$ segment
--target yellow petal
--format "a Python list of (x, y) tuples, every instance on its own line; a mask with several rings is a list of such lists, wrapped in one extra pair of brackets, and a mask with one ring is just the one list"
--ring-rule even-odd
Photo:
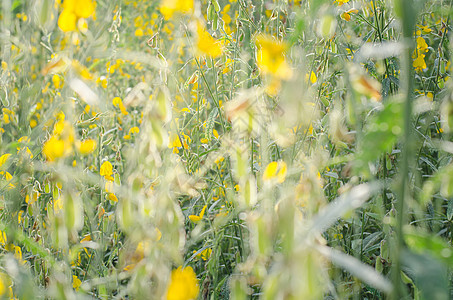
[(93, 14), (95, 10), (95, 6), (92, 0), (78, 0), (78, 2), (76, 6), (74, 8), (74, 13), (80, 18), (88, 18)]
[(61, 13), (58, 20), (58, 26), (63, 32), (67, 32), (76, 30), (76, 26), (77, 16), (71, 11), (64, 9)]
[(200, 217), (201, 219), (204, 215), (205, 211), (207, 207), (207, 205), (205, 205), (202, 209), (202, 211), (200, 213)]
[(317, 82), (317, 78), (316, 74), (312, 71), (310, 75), (310, 82), (313, 84)]
[(113, 173), (113, 168), (112, 164), (108, 161), (106, 161), (101, 165), (100, 170), (100, 175), (105, 177), (105, 178), (110, 180), (111, 176)]
[(202, 218), (196, 215), (189, 215), (189, 218), (192, 222), (196, 223), (200, 221), (201, 219), (202, 221)]
[(269, 163), (265, 169), (265, 170), (263, 174), (263, 180), (269, 180), (275, 177), (275, 176), (277, 172), (278, 163), (274, 161), (274, 162)]
[(47, 141), (46, 141), (43, 147), (43, 154), (44, 154), (48, 161), (54, 161), (65, 156), (65, 143), (63, 140), (59, 139), (55, 136), (53, 136)]
[(196, 215), (190, 215), (189, 218), (192, 222), (196, 223), (200, 221), (201, 221), (205, 213), (205, 211), (207, 207), (207, 205), (205, 205), (202, 209), (199, 215), (198, 216)]
[(109, 200), (114, 202), (118, 202), (118, 198), (112, 193), (110, 193), (109, 192), (108, 197)]
[(287, 166), (285, 162), (283, 161), (281, 161), (280, 164), (280, 169), (277, 174), (277, 177), (278, 183), (281, 183), (285, 181), (287, 170)]
[(86, 140), (81, 142), (79, 148), (80, 153), (83, 155), (87, 155), (92, 153), (96, 149), (97, 145), (96, 141), (92, 139), (88, 139)]
[(6, 162), (11, 155), (12, 154), (5, 154), (1, 156), (0, 157), (0, 167), (2, 167)]

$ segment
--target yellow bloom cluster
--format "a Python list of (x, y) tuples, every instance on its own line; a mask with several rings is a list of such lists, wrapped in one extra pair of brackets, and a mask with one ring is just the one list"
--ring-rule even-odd
[(265, 74), (269, 74), (277, 78), (285, 80), (291, 78), (292, 72), (285, 58), (285, 53), (287, 46), (285, 43), (278, 41), (269, 36), (259, 35), (256, 39), (256, 43), (258, 48), (257, 55), (257, 61), (259, 69)]
[(194, 1), (192, 0), (163, 0), (161, 3), (160, 10), (162, 14), (166, 20), (170, 19), (173, 15), (177, 13), (184, 14), (189, 14), (193, 12), (194, 8)]
[(263, 180), (266, 181), (272, 181), (276, 180), (279, 183), (283, 183), (285, 180), (287, 172), (287, 166), (285, 162), (284, 161), (280, 161), (278, 162), (274, 161), (270, 163), (269, 163), (265, 169), (263, 173)]
[(207, 207), (207, 205), (205, 205), (202, 209), (199, 215), (190, 215), (189, 218), (192, 222), (197, 223), (203, 219), (204, 214)]
[(64, 0), (62, 7), (64, 8), (60, 15), (58, 21), (58, 25), (61, 30), (65, 32), (75, 31), (78, 25), (80, 30), (82, 31), (86, 30), (86, 22), (84, 19), (91, 17), (95, 11), (95, 2), (92, 0)]
[(213, 38), (206, 29), (205, 25), (201, 22), (197, 22), (197, 42), (196, 44), (198, 53), (204, 55), (214, 58), (216, 58), (222, 55), (223, 50), (222, 46), (219, 41)]
[(106, 161), (101, 165), (100, 170), (100, 175), (104, 177), (106, 180), (113, 181), (113, 176), (112, 178), (113, 172), (113, 168), (112, 164), (108, 161)]
[(172, 271), (170, 283), (167, 292), (167, 300), (192, 300), (197, 298), (199, 292), (199, 288), (197, 279), (195, 273), (191, 267), (185, 267), (183, 270), (181, 266)]
[(74, 142), (74, 130), (72, 126), (68, 121), (64, 120), (64, 116), (63, 114), (54, 126), (53, 134), (44, 144), (43, 149), (43, 153), (47, 160), (51, 162), (56, 161), (61, 158), (67, 157), (68, 155), (72, 153), (72, 149)]
[[(414, 51), (413, 58), (414, 58), (413, 62), (413, 66), (417, 72), (420, 72), (427, 68), (427, 66), (425, 60), (425, 55), (428, 51), (428, 46), (425, 40), (421, 35), (422, 31), (418, 30), (415, 34), (419, 35), (416, 39), (416, 50)], [(429, 29), (422, 27), (424, 34), (425, 32), (429, 33), (430, 31)]]

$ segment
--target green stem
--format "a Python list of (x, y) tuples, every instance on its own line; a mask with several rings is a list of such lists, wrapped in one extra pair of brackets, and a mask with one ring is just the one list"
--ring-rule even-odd
[(401, 156), (400, 167), (400, 180), (397, 189), (397, 197), (395, 206), (397, 215), (396, 224), (396, 237), (395, 254), (393, 258), (394, 266), (393, 273), (393, 277), (394, 288), (392, 296), (393, 299), (400, 299), (404, 298), (405, 294), (404, 286), (401, 279), (401, 260), (404, 243), (404, 237), (403, 228), (405, 221), (405, 202), (410, 192), (409, 171), (409, 163), (412, 157), (411, 144), (412, 133), (411, 127), (413, 88), (413, 73), (412, 60), (411, 56), (414, 48), (413, 37), (413, 33), (415, 24), (416, 14), (414, 10), (414, 5), (412, 0), (400, 0), (395, 4), (398, 5), (401, 13), (401, 18), (403, 30), (403, 41), (405, 48), (402, 59), (402, 72), (405, 77), (401, 80), (404, 93), (405, 93), (404, 108), (403, 132)]

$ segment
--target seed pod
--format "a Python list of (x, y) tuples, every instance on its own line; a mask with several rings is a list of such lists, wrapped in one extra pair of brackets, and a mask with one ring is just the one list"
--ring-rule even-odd
[(380, 258), (386, 260), (384, 261), (388, 261), (390, 260), (389, 247), (389, 246), (386, 240), (382, 240), (380, 243), (380, 254), (379, 256)]
[(213, 17), (212, 24), (212, 30), (215, 31), (217, 30), (218, 26), (218, 15), (215, 13)]
[(133, 223), (134, 218), (132, 216), (132, 205), (130, 200), (125, 197), (120, 199), (117, 211), (117, 216), (118, 222), (123, 229), (124, 230), (130, 230)]
[(241, 196), (240, 199), (245, 203), (240, 203), (244, 205), (244, 207), (249, 208), (255, 205), (257, 201), (257, 190), (256, 181), (254, 177), (253, 176), (249, 176), (244, 182), (241, 186), (240, 191)]
[(65, 222), (66, 228), (70, 231), (74, 230), (79, 231), (83, 226), (83, 210), (80, 198), (75, 195), (70, 195), (72, 194), (68, 193), (64, 197), (64, 204)]
[(216, 12), (219, 12), (220, 10), (220, 6), (217, 0), (213, 0), (212, 3), (214, 7)]
[(215, 11), (214, 7), (210, 2), (207, 9), (207, 19), (208, 21), (212, 21), (214, 17)]
[(392, 159), (389, 157), (387, 157), (386, 162), (386, 166), (387, 170), (391, 170), (393, 167), (392, 163)]
[(375, 269), (378, 273), (382, 273), (384, 267), (380, 256), (377, 256), (376, 258)]

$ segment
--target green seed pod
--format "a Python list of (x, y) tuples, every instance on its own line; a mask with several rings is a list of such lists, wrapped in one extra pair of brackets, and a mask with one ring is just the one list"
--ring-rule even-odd
[(212, 3), (214, 7), (216, 12), (219, 12), (220, 10), (220, 6), (217, 0), (213, 0)]
[(207, 20), (211, 22), (213, 20), (215, 12), (214, 6), (210, 3), (209, 4), (207, 10)]
[(445, 133), (449, 133), (453, 127), (453, 95), (449, 95), (451, 96), (446, 99), (445, 99), (441, 106), (441, 117), (443, 121), (447, 121), (444, 124), (444, 128), (443, 128)]
[(134, 217), (132, 217), (132, 204), (130, 200), (124, 197), (120, 199), (118, 206), (117, 213), (118, 222), (123, 230), (130, 230), (132, 225), (134, 222)]
[(380, 256), (377, 256), (376, 258), (375, 269), (377, 272), (382, 273), (384, 267)]
[(64, 196), (64, 206), (65, 223), (66, 227), (69, 231), (76, 230), (80, 230), (83, 226), (83, 211), (81, 203), (80, 198), (69, 193)]
[(243, 204), (248, 208), (253, 206), (257, 201), (257, 189), (255, 177), (251, 176), (250, 177), (246, 179), (243, 185), (241, 185), (241, 189), (240, 191), (244, 202)]
[(218, 15), (215, 13), (213, 17), (212, 26), (212, 30), (215, 31), (217, 30), (218, 26)]
[(52, 190), (52, 195), (53, 199), (58, 199), (60, 195), (59, 193), (59, 189), (55, 186)]
[(390, 157), (387, 157), (386, 162), (386, 166), (387, 170), (391, 170), (393, 166), (392, 163), (392, 159), (391, 161)]
[(151, 120), (151, 139), (155, 144), (159, 148), (164, 146), (164, 143), (167, 138), (167, 136), (164, 130), (163, 130), (161, 122), (160, 122), (156, 120)]
[(386, 260), (384, 261), (389, 261), (390, 257), (389, 252), (389, 246), (386, 240), (382, 240), (380, 243), (380, 254), (379, 256), (380, 258)]
[(171, 105), (165, 92), (160, 90), (157, 95), (156, 99), (157, 107), (157, 111), (160, 119), (164, 122), (168, 122), (171, 118)]
[(325, 97), (321, 97), (320, 99), (323, 104), (327, 107), (329, 107), (330, 103), (328, 99)]

